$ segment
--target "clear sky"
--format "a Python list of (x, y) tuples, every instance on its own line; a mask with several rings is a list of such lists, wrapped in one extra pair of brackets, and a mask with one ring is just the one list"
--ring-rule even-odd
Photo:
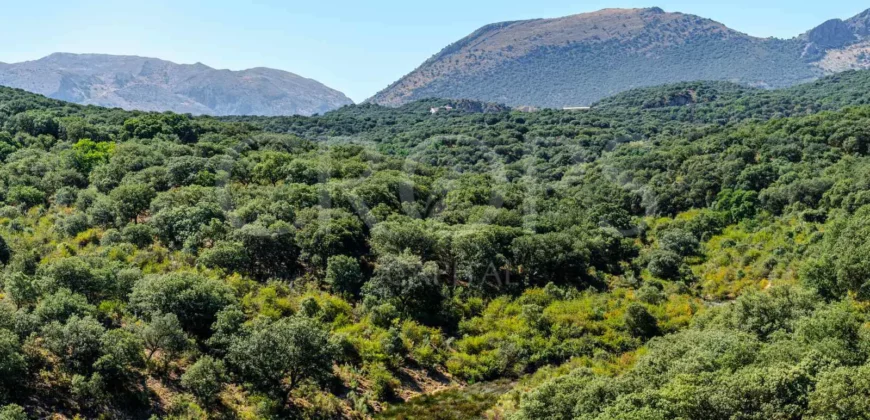
[(543, 17), (556, 17), (614, 7), (626, 8), (659, 6), (666, 10), (695, 14), (719, 21), (734, 29), (756, 36), (791, 38), (831, 18), (848, 18), (870, 7), (866, 1), (746, 0), (707, 1), (633, 0), (340, 0), (145, 0), (0, 0), (0, 40), (0, 62), (16, 62), (36, 59), (54, 52), (123, 54), (157, 57), (180, 63), (200, 62), (218, 68), (241, 69), (261, 66), (282, 69), (318, 80), (345, 93), (357, 102), (364, 100), (410, 71), (444, 47), (487, 23)]

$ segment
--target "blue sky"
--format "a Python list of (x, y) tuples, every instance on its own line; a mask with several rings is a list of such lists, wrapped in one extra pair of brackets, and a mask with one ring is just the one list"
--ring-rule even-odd
[(737, 30), (757, 36), (793, 37), (830, 18), (848, 18), (870, 7), (866, 2), (854, 0), (818, 1), (796, 0), (732, 0), (719, 2), (634, 0), (439, 0), (419, 1), (397, 0), (289, 0), (209, 0), (137, 0), (0, 0), (2, 19), (0, 26), (0, 62), (15, 62), (36, 59), (54, 52), (125, 54), (157, 57), (181, 63), (201, 62), (216, 68), (241, 69), (260, 66), (278, 68), (316, 79), (345, 93), (357, 102), (362, 101), (410, 71), (445, 46), (487, 23), (542, 17), (555, 17), (592, 11), (608, 7), (661, 7), (666, 10), (696, 14), (719, 21)]

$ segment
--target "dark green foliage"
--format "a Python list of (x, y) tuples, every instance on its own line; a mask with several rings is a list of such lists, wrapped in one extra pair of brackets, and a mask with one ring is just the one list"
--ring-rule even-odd
[(203, 356), (187, 369), (181, 379), (181, 385), (188, 389), (201, 401), (207, 404), (211, 403), (215, 400), (223, 385), (228, 379), (226, 368), (223, 361), (215, 359), (209, 356)]
[[(856, 401), (833, 386), (834, 378), (845, 379), (840, 385), (859, 395), (867, 392), (860, 382), (849, 382), (845, 376), (861, 370), (845, 369), (844, 365), (862, 369), (868, 355), (866, 349), (860, 349), (863, 316), (847, 302), (817, 309), (805, 308), (787, 313), (791, 298), (805, 301), (811, 297), (798, 290), (774, 290), (774, 296), (752, 295), (715, 311), (713, 319), (700, 327), (655, 340), (650, 343), (649, 350), (628, 373), (617, 378), (597, 377), (584, 368), (544, 384), (523, 398), (518, 418), (573, 418), (582, 417), (600, 419), (623, 418), (730, 418), (736, 415), (752, 418), (827, 418), (838, 413), (849, 413), (859, 407)], [(741, 331), (744, 321), (751, 321), (753, 326)], [(832, 405), (832, 398), (841, 401), (842, 405)]]
[(648, 268), (651, 274), (656, 277), (667, 280), (677, 280), (681, 278), (683, 266), (682, 258), (677, 254), (671, 251), (660, 250), (654, 252), (650, 257)]
[(844, 296), (848, 293), (855, 293), (862, 299), (870, 296), (866, 281), (870, 268), (863, 257), (870, 246), (867, 235), (870, 231), (870, 207), (865, 206), (857, 210), (855, 214), (850, 217), (839, 217), (829, 223), (826, 230), (825, 239), (820, 248), (821, 252), (817, 254), (803, 266), (802, 276), (807, 284), (815, 288), (824, 296), (835, 298)]
[(632, 304), (626, 309), (625, 320), (626, 327), (632, 336), (643, 339), (648, 339), (661, 334), (655, 317), (649, 313), (647, 309), (642, 305), (638, 304)]
[(440, 270), (434, 263), (423, 263), (419, 257), (407, 252), (397, 256), (387, 255), (381, 258), (375, 269), (373, 277), (363, 288), (363, 293), (371, 304), (392, 303), (403, 315), (431, 322), (438, 316), (442, 304)]
[(4, 238), (0, 237), (0, 264), (7, 265), (10, 261), (12, 257), (12, 251)]
[(333, 256), (328, 259), (325, 280), (336, 293), (346, 295), (353, 296), (358, 295), (365, 280), (358, 261), (354, 258), (342, 255)]
[(156, 233), (153, 227), (149, 225), (132, 224), (126, 226), (122, 231), (122, 237), (125, 242), (128, 242), (138, 247), (143, 248), (153, 243)]
[(211, 326), (216, 319), (216, 314), (235, 300), (231, 290), (225, 283), (195, 274), (182, 272), (172, 274), (147, 276), (136, 283), (130, 296), (130, 305), (141, 314), (163, 313), (176, 315), (185, 330), (199, 337), (208, 337)]
[(249, 255), (243, 244), (239, 242), (223, 241), (217, 243), (212, 247), (202, 252), (198, 258), (198, 262), (208, 267), (225, 269), (228, 273), (245, 272), (251, 265)]
[(27, 186), (17, 186), (10, 188), (7, 194), (7, 202), (14, 205), (19, 205), (25, 208), (29, 208), (35, 206), (43, 204), (46, 198), (43, 192), (33, 187)]
[(61, 288), (57, 292), (43, 296), (34, 309), (34, 314), (44, 323), (48, 323), (52, 321), (57, 321), (62, 322), (75, 315), (83, 316), (93, 314), (96, 308), (88, 302), (88, 298), (80, 294), (76, 294), (65, 288)]
[(519, 237), (512, 242), (512, 252), (514, 256), (515, 263), (528, 283), (532, 285), (540, 285), (552, 282), (582, 286), (582, 281), (591, 262), (591, 252), (582, 239), (578, 238), (579, 232), (556, 232)]
[[(583, 114), (544, 109), (530, 114), (468, 101), (427, 100), (395, 109), (369, 105), (351, 106), (319, 117), (192, 117), (79, 107), (0, 88), (0, 264), (0, 371), (0, 403), (17, 403), (38, 416), (137, 418), (153, 415), (200, 417), (373, 415), (375, 400), (407, 395), (411, 378), (430, 381), (439, 371), (466, 382), (511, 378), (522, 384), (497, 406), (508, 418), (845, 418), (861, 411), (866, 366), (867, 222), (870, 218), (869, 73), (854, 72), (781, 92), (702, 83), (641, 90)], [(464, 399), (446, 393), (445, 398), (478, 417), (495, 396)], [(432, 116), (428, 108), (450, 103), (461, 109)], [(686, 88), (698, 94), (686, 104)]]
[(695, 256), (700, 252), (698, 239), (694, 237), (691, 233), (681, 229), (672, 229), (664, 232), (659, 235), (658, 240), (659, 247), (664, 250), (671, 252), (683, 257)]
[(359, 255), (364, 251), (363, 226), (359, 219), (346, 210), (340, 209), (325, 209), (311, 208), (299, 214), (296, 225), (300, 226), (296, 234), (296, 242), (301, 250), (301, 258), (313, 268), (325, 268), (329, 257), (336, 255)]
[(190, 341), (187, 335), (183, 330), (178, 318), (174, 313), (164, 314), (155, 313), (151, 317), (150, 322), (140, 328), (139, 334), (142, 339), (143, 345), (147, 352), (147, 360), (151, 360), (155, 353), (159, 351), (165, 353), (164, 358), (166, 366), (173, 358), (173, 356), (187, 349), (190, 345)]
[(226, 353), (237, 337), (241, 334), (243, 325), (247, 318), (244, 312), (236, 306), (232, 305), (226, 307), (217, 313), (216, 320), (212, 326), (212, 334), (207, 343), (211, 348), (213, 352), (222, 355)]
[(3, 406), (0, 410), (0, 420), (27, 420), (28, 417), (24, 409), (20, 406), (13, 404)]
[(139, 184), (126, 184), (118, 187), (111, 192), (110, 196), (115, 203), (118, 214), (122, 219), (129, 220), (135, 220), (141, 214), (150, 207), (150, 204), (156, 193), (153, 188), (147, 185)]
[(45, 346), (59, 357), (74, 371), (84, 373), (89, 370), (101, 355), (102, 345), (102, 340), (105, 330), (103, 326), (93, 318), (88, 316), (81, 318), (73, 314), (64, 324), (56, 321), (43, 327), (41, 334), (45, 339)]
[(51, 281), (53, 287), (64, 288), (88, 296), (104, 296), (109, 289), (110, 282), (109, 273), (105, 271), (94, 268), (84, 259), (77, 257), (70, 257), (53, 261), (52, 263), (44, 266), (38, 273)]
[(0, 330), (0, 389), (4, 394), (13, 391), (17, 383), (26, 372), (27, 366), (18, 338), (15, 334), (7, 330)]
[(271, 324), (255, 326), (245, 337), (241, 338), (231, 346), (228, 357), (231, 364), (245, 382), (250, 384), (254, 390), (282, 399), (286, 398), (287, 392), (300, 385), (302, 381), (310, 380), (320, 382), (331, 376), (332, 364), (335, 356), (326, 331), (314, 320), (296, 317), (283, 319)]
[(93, 366), (105, 379), (109, 383), (116, 386), (130, 386), (137, 380), (141, 379), (139, 371), (145, 366), (145, 347), (143, 339), (132, 332), (124, 329), (113, 329), (107, 331), (101, 338), (101, 351), (102, 355)]
[(299, 254), (294, 238), (294, 227), (284, 222), (277, 222), (268, 227), (253, 224), (244, 226), (233, 233), (232, 238), (242, 246), (247, 254), (248, 265), (247, 270), (251, 276), (263, 280), (270, 278), (290, 278), (296, 271), (296, 260)]

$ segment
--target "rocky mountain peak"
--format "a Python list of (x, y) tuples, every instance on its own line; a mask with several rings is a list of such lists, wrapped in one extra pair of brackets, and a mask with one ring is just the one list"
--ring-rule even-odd
[(830, 19), (807, 33), (807, 38), (809, 42), (815, 45), (819, 49), (824, 50), (843, 47), (857, 40), (857, 38), (851, 27), (844, 21), (840, 19)]
[(869, 9), (861, 13), (850, 19), (846, 22), (851, 28), (855, 34), (861, 37), (865, 37), (870, 36), (870, 9)]
[(308, 115), (326, 112), (354, 103), (345, 95), (318, 82), (285, 71), (262, 68), (241, 71), (217, 70), (201, 63), (191, 64), (179, 64), (155, 58), (98, 54), (55, 53), (35, 61), (0, 65), (0, 85), (19, 88), (54, 98), (83, 104), (149, 111), (172, 111), (182, 113), (220, 115)]

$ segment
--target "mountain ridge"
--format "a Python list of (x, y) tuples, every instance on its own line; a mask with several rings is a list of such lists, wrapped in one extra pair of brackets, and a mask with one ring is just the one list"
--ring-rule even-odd
[(220, 115), (309, 115), (327, 112), (354, 103), (342, 93), (315, 80), (284, 71), (262, 67), (240, 70), (216, 69), (199, 62), (192, 64), (180, 64), (157, 58), (127, 55), (55, 53), (36, 60), (0, 65), (0, 85), (19, 88), (54, 98), (87, 105), (96, 105), (148, 111), (172, 111), (182, 113)]
[[(721, 80), (768, 88), (792, 86), (841, 70), (867, 67), (856, 59), (864, 51), (828, 56), (831, 47), (846, 48), (859, 44), (867, 31), (870, 10), (847, 20), (833, 19), (793, 39), (760, 38), (734, 30), (712, 19), (676, 12), (667, 12), (658, 7), (641, 9), (609, 9), (557, 18), (502, 22), (486, 25), (444, 48), (414, 70), (366, 101), (391, 106), (426, 97), (460, 98), (501, 102), (514, 106), (528, 105), (552, 107), (586, 105), (628, 89), (694, 80)], [(844, 37), (844, 27), (850, 37)]]

